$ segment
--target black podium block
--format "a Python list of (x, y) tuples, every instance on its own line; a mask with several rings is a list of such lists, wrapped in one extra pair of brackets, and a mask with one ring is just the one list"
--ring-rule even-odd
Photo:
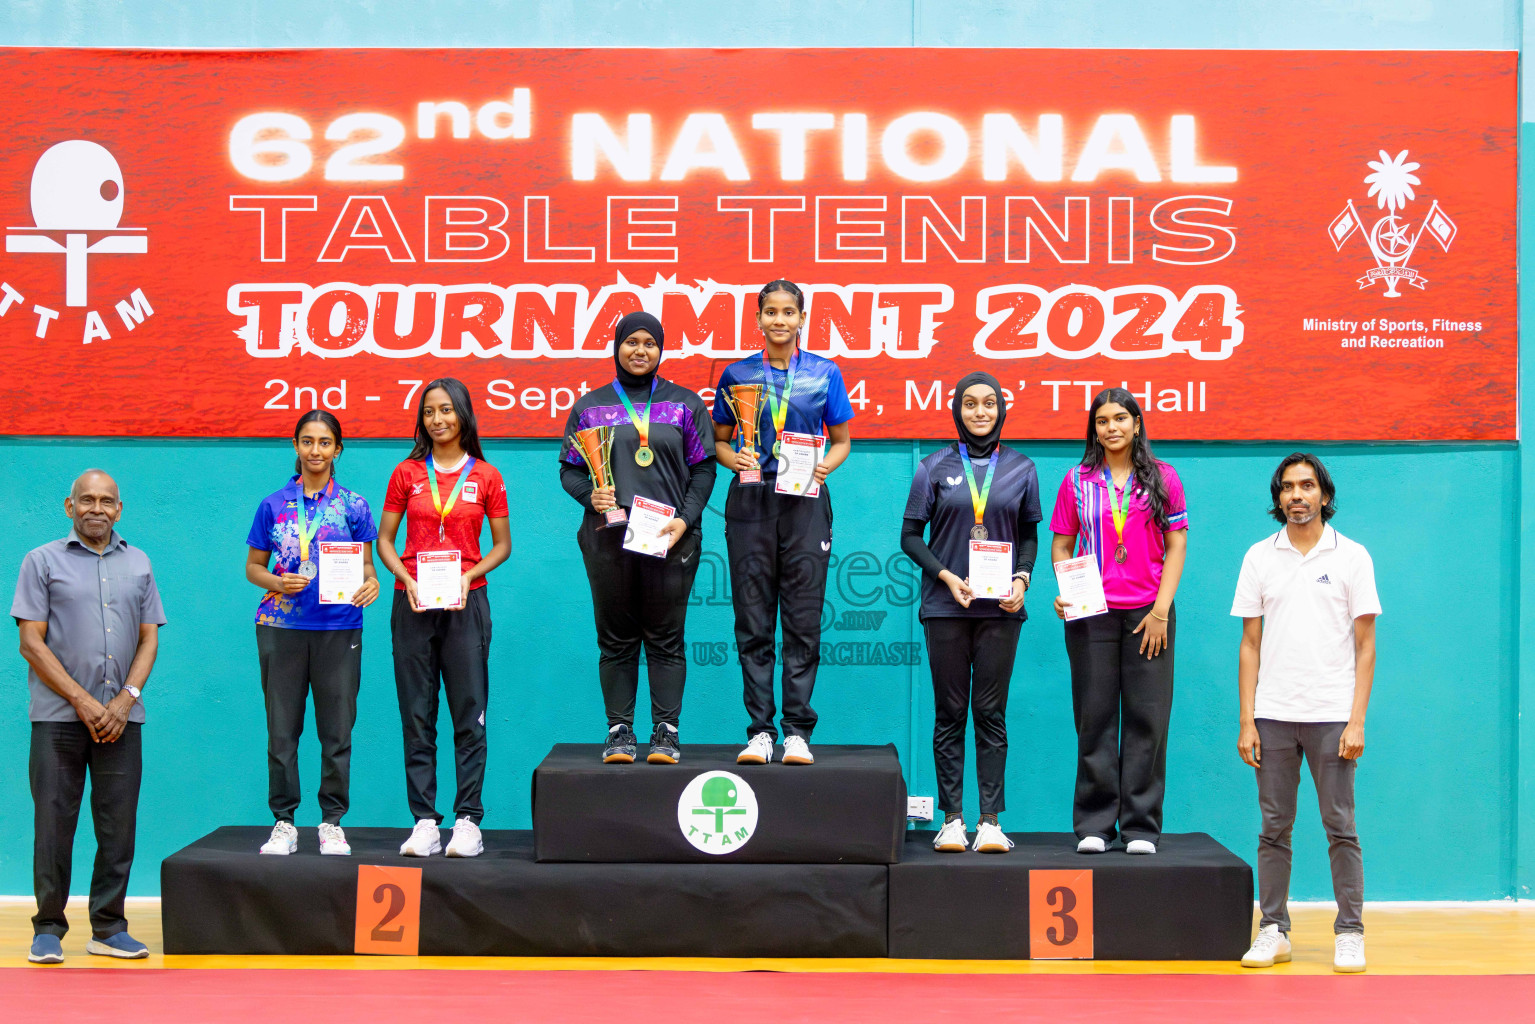
[(406, 858), (396, 853), (407, 829), (348, 829), (353, 857), (321, 857), (313, 846), (287, 858), (257, 854), (270, 829), (263, 827), (223, 827), (162, 862), (163, 947), (167, 954), (348, 954), (354, 952), (359, 865), (421, 868), (420, 955), (564, 956), (881, 957), (887, 953), (887, 868), (882, 865), (638, 864), (537, 864), (529, 832), (485, 831), (485, 853), (474, 859)]
[[(816, 746), (814, 766), (736, 765), (739, 746), (688, 745), (678, 765), (652, 765), (640, 760), (630, 765), (603, 765), (598, 745), (557, 744), (533, 773), (533, 821), (539, 862), (676, 863), (722, 861), (765, 864), (891, 864), (899, 858), (906, 826), (906, 788), (894, 746)], [(679, 823), (679, 802), (692, 779), (710, 771), (726, 771), (745, 781), (755, 796), (757, 823), (748, 840), (731, 842), (727, 853), (714, 854), (694, 847)], [(689, 807), (701, 816), (692, 820), (732, 822), (740, 819), (710, 817), (707, 807)], [(725, 814), (741, 814), (741, 807), (721, 807)]]
[(1030, 948), (1030, 871), (1092, 871), (1092, 958), (1136, 960), (1237, 960), (1250, 943), (1253, 911), (1253, 880), (1251, 867), (1204, 833), (1164, 835), (1154, 856), (1129, 856), (1120, 848), (1101, 855), (1077, 855), (1075, 837), (1069, 834), (1013, 833), (1016, 848), (1007, 854), (937, 853), (931, 849), (932, 833), (911, 833), (900, 863), (890, 867), (890, 957), (902, 958), (971, 959), (1045, 958), (1059, 955), (1055, 950)]

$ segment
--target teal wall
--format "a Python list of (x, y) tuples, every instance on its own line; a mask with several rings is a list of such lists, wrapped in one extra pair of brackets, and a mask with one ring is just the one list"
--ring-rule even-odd
[[(1345, 445), (1322, 448), (1341, 490), (1338, 527), (1374, 552), (1383, 600), (1377, 680), (1358, 788), (1370, 899), (1492, 899), (1532, 895), (1535, 827), (1535, 683), (1520, 686), (1535, 658), (1519, 627), (1535, 600), (1535, 460), (1525, 445)], [(772, 5), (646, 0), (567, 0), (550, 3), (260, 2), (12, 2), (0, 3), (0, 44), (121, 46), (584, 45), (780, 45), (785, 33), (798, 45), (1518, 48), (1525, 25), (1520, 2), (1405, 0), (1197, 3), (800, 0)], [(100, 441), (1, 439), (0, 580), (11, 581), (26, 550), (66, 532), (61, 501), (73, 476), (90, 465), (109, 469), (123, 485), (125, 537), (151, 552), (170, 619), (151, 686), (135, 895), (158, 893), (158, 860), (218, 824), (266, 821), (263, 720), (250, 619), (258, 593), (243, 580), (243, 539), (254, 504), (282, 480), (292, 461), (283, 441)], [(527, 827), (530, 771), (551, 741), (593, 739), (602, 729), (589, 601), (574, 538), (578, 511), (558, 487), (551, 443), (499, 440), (487, 453), (509, 478), (528, 480), (513, 562), (495, 573), (487, 827)], [(1194, 528), (1179, 606), (1179, 651), (1167, 804), (1169, 831), (1205, 830), (1250, 859), (1256, 840), (1255, 784), (1235, 753), (1237, 623), (1226, 614), (1242, 550), (1272, 528), (1264, 514), (1267, 475), (1292, 445), (1169, 444), (1158, 449), (1184, 475)], [(837, 519), (829, 621), (871, 628), (826, 631), (839, 659), (877, 654), (896, 664), (824, 665), (816, 695), (821, 743), (895, 741), (915, 794), (933, 794), (930, 688), (915, 615), (910, 564), (896, 553), (900, 514), (913, 465), (937, 442), (864, 442), (833, 480)], [(1074, 745), (1062, 635), (1046, 581), (1032, 597), (1010, 703), (1009, 829), (1069, 830)], [(693, 653), (684, 740), (732, 742), (745, 736), (737, 669), (708, 645), (732, 638), (721, 523), (722, 486), (705, 521), (706, 551), (688, 627)], [(408, 826), (384, 601), (368, 612), (350, 824)], [(0, 656), (0, 829), (29, 837), (24, 663)], [(342, 478), (377, 505), (404, 443), (354, 443), (340, 462)], [(1324, 842), (1314, 809), (1302, 804), (1293, 892), (1298, 899), (1330, 897)], [(0, 894), (30, 891), (29, 843), (0, 844)], [(1049, 493), (1076, 457), (1074, 444), (1029, 444)], [(298, 818), (314, 824), (318, 751), (309, 736), (301, 753), (307, 798)], [(76, 890), (84, 891), (93, 851), (87, 826), (76, 844)], [(441, 788), (453, 790), (448, 756)]]

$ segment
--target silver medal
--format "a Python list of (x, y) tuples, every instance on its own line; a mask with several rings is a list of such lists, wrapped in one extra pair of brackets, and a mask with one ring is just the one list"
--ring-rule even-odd
[(318, 568), (315, 562), (308, 560), (304, 560), (300, 565), (298, 569), (298, 574), (310, 580), (315, 579), (318, 575)]

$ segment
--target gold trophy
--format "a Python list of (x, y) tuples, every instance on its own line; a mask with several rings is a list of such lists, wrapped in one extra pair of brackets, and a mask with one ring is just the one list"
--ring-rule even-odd
[[(613, 479), (611, 468), (611, 453), (615, 437), (615, 428), (611, 426), (597, 426), (579, 430), (569, 438), (572, 448), (587, 464), (593, 485), (597, 488), (611, 487)], [(627, 520), (626, 510), (619, 505), (603, 513), (605, 520), (604, 527), (624, 524)]]
[[(726, 388), (725, 399), (737, 422), (740, 441), (740, 450), (756, 456), (756, 443), (760, 435), (760, 420), (763, 404), (764, 386), (760, 384), (737, 384)], [(760, 468), (739, 471), (738, 480), (740, 484), (760, 484), (762, 480)]]

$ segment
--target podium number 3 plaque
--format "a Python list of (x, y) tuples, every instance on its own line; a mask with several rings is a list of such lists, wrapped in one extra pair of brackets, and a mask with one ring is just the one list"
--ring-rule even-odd
[(1031, 870), (1029, 906), (1030, 959), (1092, 959), (1094, 955), (1093, 928), (1094, 924), (1092, 870)]

